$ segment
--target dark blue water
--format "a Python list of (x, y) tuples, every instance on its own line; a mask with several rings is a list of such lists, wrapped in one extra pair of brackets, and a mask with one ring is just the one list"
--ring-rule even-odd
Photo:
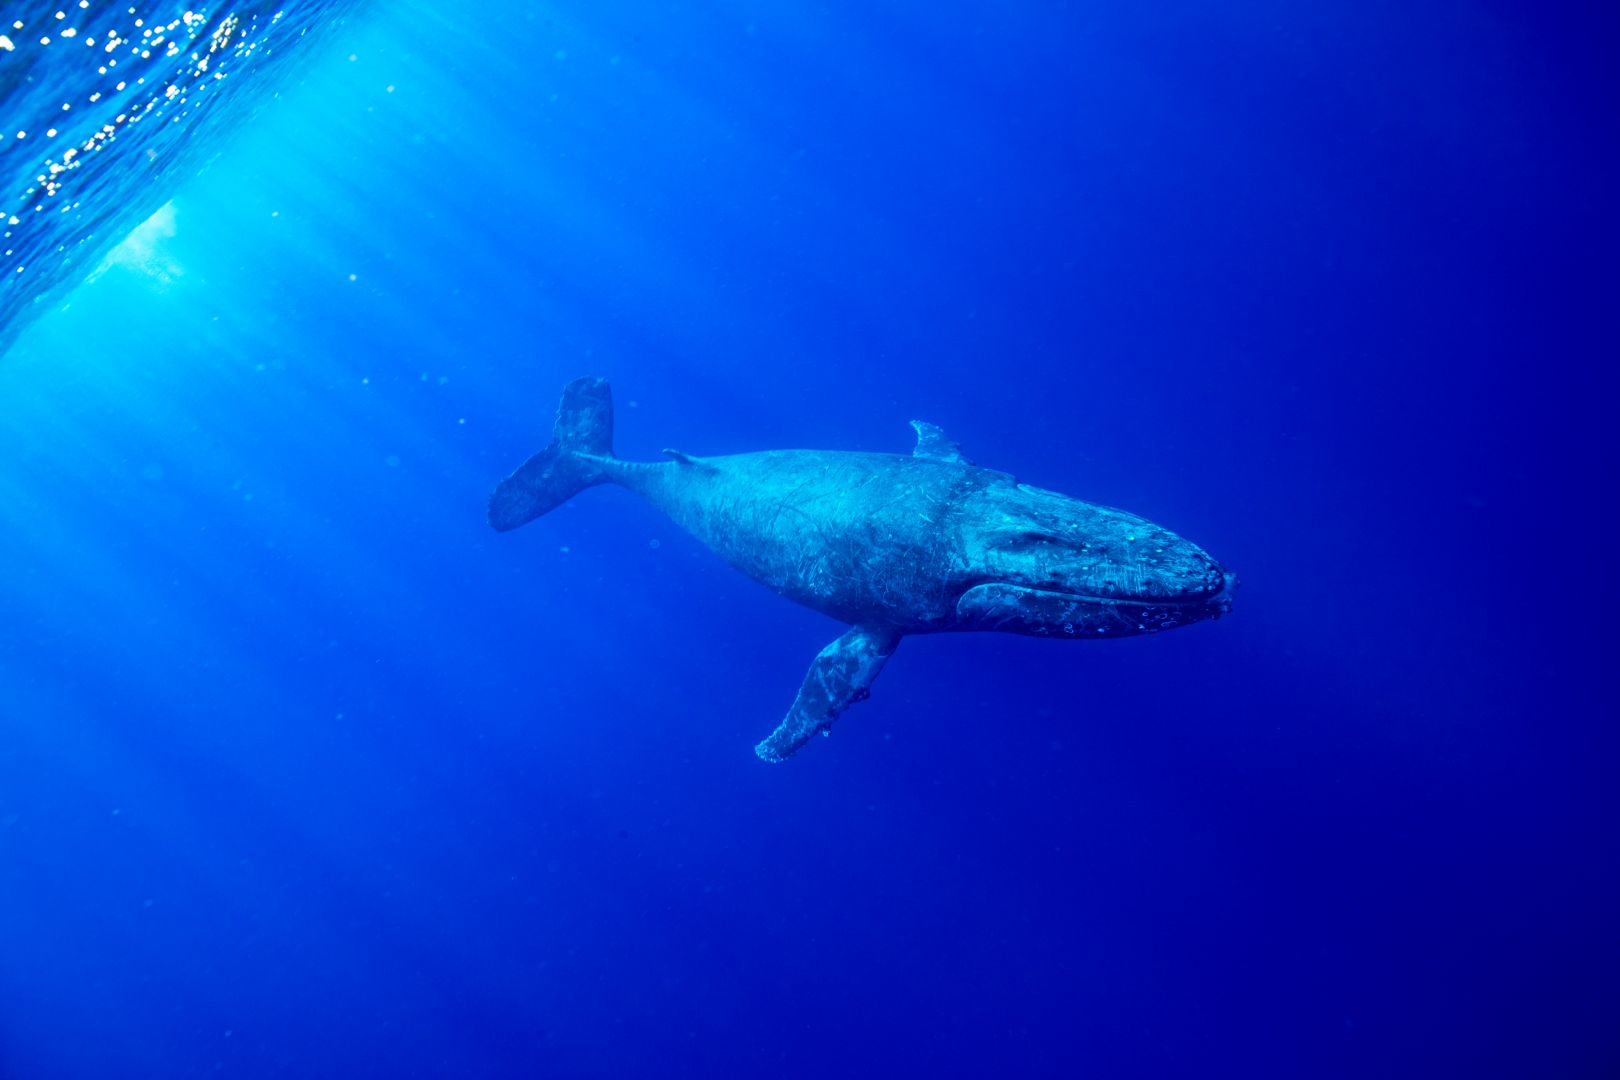
[[(208, 9), (193, 48), (233, 13), (260, 17), (264, 53), (232, 55), (241, 89), (156, 105), (163, 128), (84, 157), (55, 206), (33, 213), (31, 178), (106, 120), (81, 53), (0, 28), (0, 192), (25, 269), (0, 285), (0, 544), (0, 1075), (18, 1078), (248, 1076), (1613, 1076), (1620, 1064), (1613, 526), (1616, 249), (1616, 18), (1475, 5), (649, 5), (298, 4)], [(753, 584), (625, 491), (602, 488), (507, 536), (483, 523), (488, 489), (545, 441), (561, 385), (585, 373), (612, 379), (621, 456), (799, 447), (908, 451), (913, 417), (941, 424), (975, 460), (1044, 487), (1136, 511), (1200, 543), (1245, 579), (1231, 617), (1160, 636), (1078, 644), (995, 634), (911, 638), (831, 736), (777, 767), (750, 752), (783, 715), (812, 656), (844, 628)], [(39, 139), (40, 104), (62, 96), (83, 129)], [(84, 34), (126, 7), (91, 4)]]

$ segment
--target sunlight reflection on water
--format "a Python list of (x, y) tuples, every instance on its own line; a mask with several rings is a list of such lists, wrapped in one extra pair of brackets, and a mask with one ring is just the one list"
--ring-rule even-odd
[[(35, 2), (10, 10), (0, 45), (0, 200), (0, 352), (43, 302), (82, 279), (131, 229), (163, 207), (179, 183), (217, 153), (222, 135), (252, 118), (294, 60), (307, 54), (363, 0), (275, 4), (254, 0), (210, 9), (170, 3)], [(159, 250), (148, 243), (143, 264), (160, 277), (177, 275), (178, 266), (164, 268)], [(173, 214), (153, 228), (152, 241), (173, 233)]]

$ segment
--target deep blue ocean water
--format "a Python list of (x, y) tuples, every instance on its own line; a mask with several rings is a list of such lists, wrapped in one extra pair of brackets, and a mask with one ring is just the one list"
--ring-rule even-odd
[[(139, 57), (130, 3), (12, 6), (0, 21), (0, 216), (7, 225), (0, 355), (0, 1077), (459, 1076), (1605, 1077), (1620, 1072), (1620, 738), (1616, 737), (1614, 487), (1617, 16), (1474, 3), (1202, 4), (245, 4), (195, 11), (175, 56)], [(832, 735), (780, 767), (752, 755), (839, 624), (760, 588), (622, 489), (594, 489), (524, 530), (497, 536), (483, 521), (489, 488), (545, 442), (561, 385), (586, 373), (612, 380), (622, 457), (800, 447), (907, 452), (913, 417), (940, 424), (978, 461), (1042, 486), (1144, 514), (1203, 545), (1244, 579), (1231, 617), (1161, 636), (1080, 644), (972, 634), (911, 638)], [(116, 23), (132, 88), (110, 92), (96, 56)], [(180, 20), (183, 6), (137, 3), (146, 29)], [(211, 72), (195, 66), (230, 17), (238, 20)], [(106, 123), (119, 137), (50, 172)]]

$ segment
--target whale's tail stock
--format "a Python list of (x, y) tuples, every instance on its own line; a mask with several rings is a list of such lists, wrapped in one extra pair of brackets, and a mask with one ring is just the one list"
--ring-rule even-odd
[(613, 416), (611, 392), (606, 379), (587, 377), (574, 380), (563, 389), (550, 444), (521, 465), (495, 488), (488, 503), (488, 523), (499, 532), (514, 529), (551, 511), (582, 490), (611, 479)]

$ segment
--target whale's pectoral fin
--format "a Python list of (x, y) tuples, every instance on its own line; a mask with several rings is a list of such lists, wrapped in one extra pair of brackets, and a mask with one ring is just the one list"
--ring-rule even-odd
[(914, 420), (910, 422), (917, 435), (917, 442), (912, 455), (917, 458), (969, 465), (974, 464), (962, 453), (958, 444), (947, 435), (940, 427), (924, 421)]
[(755, 748), (759, 757), (768, 762), (781, 762), (796, 753), (816, 734), (828, 732), (835, 718), (847, 708), (869, 696), (869, 688), (898, 644), (901, 635), (892, 629), (857, 625), (821, 651), (811, 665), (792, 707), (779, 727)]

